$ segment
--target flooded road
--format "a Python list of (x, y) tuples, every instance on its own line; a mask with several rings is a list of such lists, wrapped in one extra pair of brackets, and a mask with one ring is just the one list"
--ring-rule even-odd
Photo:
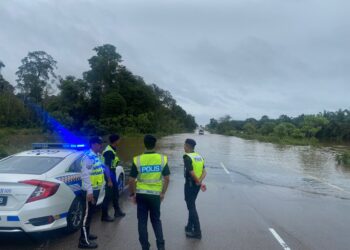
[[(271, 249), (350, 249), (349, 231), (350, 227), (350, 170), (336, 165), (334, 150), (330, 148), (317, 148), (301, 146), (282, 146), (217, 135), (180, 134), (163, 138), (158, 144), (158, 151), (167, 154), (172, 174), (170, 186), (162, 206), (162, 217), (166, 249), (202, 249), (206, 250), (221, 249)], [(183, 142), (189, 136), (197, 141), (197, 151), (205, 158), (208, 175), (206, 181), (208, 189), (206, 193), (200, 193), (197, 202), (198, 211), (202, 226), (203, 236), (202, 240), (192, 240), (186, 238), (183, 231), (187, 218), (187, 212), (183, 197)], [(128, 216), (112, 223), (101, 223), (99, 214), (95, 215), (92, 231), (98, 235), (99, 249), (140, 249), (137, 232), (136, 207), (127, 200), (127, 191), (121, 200), (121, 205)], [(35, 236), (36, 241), (26, 235), (0, 235), (0, 249), (77, 249), (79, 233), (67, 235), (60, 231)], [(133, 155), (142, 152), (141, 139), (125, 139), (121, 147), (121, 157), (124, 162), (129, 163)], [(152, 249), (156, 249), (154, 236), (150, 225), (149, 234)]]

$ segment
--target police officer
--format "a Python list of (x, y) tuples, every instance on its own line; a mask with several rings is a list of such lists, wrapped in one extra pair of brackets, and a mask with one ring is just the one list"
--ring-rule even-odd
[(108, 215), (108, 207), (111, 200), (113, 202), (114, 212), (114, 218), (120, 217), (124, 217), (126, 215), (121, 210), (118, 202), (119, 196), (118, 184), (115, 171), (118, 164), (120, 160), (116, 153), (117, 147), (120, 141), (120, 137), (116, 134), (109, 135), (110, 144), (106, 147), (102, 154), (103, 156), (103, 160), (105, 167), (108, 167), (110, 171), (110, 175), (112, 183), (112, 185), (106, 185), (106, 194), (103, 201), (102, 208), (102, 215), (101, 220), (104, 221), (111, 222), (115, 220)]
[(199, 154), (194, 152), (194, 149), (196, 144), (195, 140), (191, 139), (186, 139), (184, 146), (185, 154), (183, 157), (184, 163), (184, 168), (185, 182), (184, 191), (185, 199), (189, 214), (188, 219), (187, 225), (185, 227), (186, 237), (201, 239), (202, 236), (201, 231), (200, 224), (195, 202), (199, 191), (202, 186), (202, 190), (205, 191), (205, 186), (202, 182), (206, 175), (204, 164), (204, 160)]
[(154, 151), (156, 144), (156, 138), (151, 135), (146, 135), (144, 138), (144, 144), (146, 148), (144, 154), (134, 157), (130, 175), (130, 179), (129, 186), (132, 200), (137, 203), (137, 212), (138, 224), (139, 240), (143, 250), (150, 250), (150, 244), (148, 240), (147, 224), (149, 212), (151, 221), (156, 238), (158, 250), (165, 250), (164, 241), (162, 228), (162, 224), (160, 218), (160, 206), (161, 202), (164, 198), (169, 182), (170, 171), (167, 162), (167, 158), (165, 155), (159, 154)]
[[(103, 185), (105, 176), (104, 177), (105, 170), (101, 161), (99, 155), (102, 149), (102, 139), (99, 137), (92, 137), (90, 140), (90, 150), (86, 152), (81, 161), (81, 165), (82, 167), (81, 171), (82, 187), (82, 195), (85, 200), (84, 205), (84, 211), (83, 224), (81, 229), (81, 233), (78, 248), (87, 248), (89, 249), (96, 248), (99, 246), (92, 240), (97, 240), (97, 236), (90, 233), (90, 224), (93, 213), (96, 207), (96, 203), (98, 199), (100, 191)], [(107, 170), (106, 174), (109, 179), (109, 174)]]

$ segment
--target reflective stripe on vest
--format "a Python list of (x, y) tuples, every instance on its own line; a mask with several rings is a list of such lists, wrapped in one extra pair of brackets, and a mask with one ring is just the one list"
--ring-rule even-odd
[(190, 157), (192, 161), (193, 170), (197, 178), (200, 178), (203, 172), (204, 164), (204, 160), (198, 153), (192, 152), (194, 153), (186, 153), (186, 155)]
[(93, 154), (89, 151), (86, 155), (88, 157), (94, 162), (92, 166), (92, 169), (90, 173), (90, 179), (92, 188), (96, 190), (99, 189), (101, 189), (104, 183), (104, 175), (103, 164), (101, 160), (97, 155)]
[(161, 193), (163, 184), (162, 181), (162, 172), (164, 167), (167, 163), (167, 157), (163, 155), (155, 153), (145, 154), (135, 157), (134, 158), (134, 163), (138, 170), (137, 182), (136, 185), (136, 192), (139, 193), (158, 195)]
[[(108, 145), (103, 152), (102, 154), (103, 156), (105, 152), (110, 151), (113, 153), (114, 157), (114, 158), (111, 164), (111, 168), (114, 169), (116, 168), (118, 163), (120, 160), (116, 153), (116, 151), (109, 145)], [(102, 157), (102, 160), (105, 165), (105, 159), (106, 158)]]

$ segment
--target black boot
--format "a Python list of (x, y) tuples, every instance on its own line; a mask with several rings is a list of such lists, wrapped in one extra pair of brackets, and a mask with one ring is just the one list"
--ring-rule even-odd
[(97, 236), (93, 234), (89, 234), (88, 236), (88, 240), (96, 240), (98, 237)]
[(193, 227), (192, 227), (188, 225), (185, 226), (185, 231), (186, 233), (191, 232), (193, 231)]
[(160, 243), (157, 242), (157, 249), (160, 250), (165, 250), (165, 246), (164, 242)]
[(124, 217), (126, 214), (120, 210), (116, 210), (118, 211), (115, 211), (114, 216), (116, 218), (120, 217)]
[(115, 219), (107, 215), (105, 215), (101, 217), (101, 221), (109, 222), (113, 222), (114, 220)]
[(192, 232), (186, 232), (186, 236), (189, 238), (201, 239), (202, 237), (201, 231), (196, 231), (198, 232), (194, 231), (190, 231)]
[(92, 241), (87, 242), (85, 239), (80, 239), (79, 242), (78, 248), (89, 249), (94, 249), (98, 247), (97, 243), (96, 243)]

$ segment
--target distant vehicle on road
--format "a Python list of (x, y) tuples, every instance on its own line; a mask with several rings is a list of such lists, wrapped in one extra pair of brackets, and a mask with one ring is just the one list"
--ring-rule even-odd
[(199, 135), (204, 135), (204, 129), (199, 129), (199, 133), (198, 131)]
[[(38, 143), (33, 145), (33, 150), (25, 151), (0, 160), (0, 232), (41, 232), (66, 227), (68, 231), (74, 231), (80, 228), (83, 218), (83, 200), (81, 196), (81, 180), (80, 173), (81, 167), (80, 163), (86, 149), (85, 145), (81, 144)], [(119, 190), (123, 190), (125, 181), (125, 176), (124, 169), (119, 165), (116, 170), (116, 175), (118, 179)], [(106, 191), (102, 188), (97, 203), (98, 205), (102, 203)]]

